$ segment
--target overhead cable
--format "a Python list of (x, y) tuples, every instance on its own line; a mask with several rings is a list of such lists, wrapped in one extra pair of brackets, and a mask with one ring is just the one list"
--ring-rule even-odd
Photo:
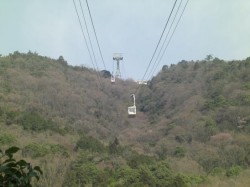
[[(151, 58), (144, 74), (142, 78), (142, 82), (143, 81), (148, 71), (154, 57), (161, 41), (164, 34), (167, 26), (169, 22), (171, 16), (175, 7), (177, 0), (175, 0), (175, 1), (169, 16), (168, 17), (167, 21), (165, 25), (162, 33), (155, 49), (153, 54)], [(139, 85), (136, 90), (135, 93), (136, 94), (140, 86), (141, 85)]]
[(96, 59), (95, 53), (94, 52), (92, 43), (88, 28), (87, 24), (83, 10), (82, 3), (81, 5), (81, 0), (79, 0), (79, 4), (80, 4), (81, 11), (83, 18), (84, 22), (88, 37), (89, 41), (93, 56), (95, 64), (97, 68), (97, 72), (98, 70), (98, 65)]
[(179, 18), (176, 25), (175, 26), (175, 27), (168, 41), (167, 45), (166, 45), (164, 50), (155, 68), (153, 72), (153, 75), (155, 73), (156, 69), (161, 61), (166, 51), (166, 50), (168, 47), (173, 36), (180, 21), (182, 17), (187, 5), (189, 1), (190, 0), (187, 0), (187, 1)]
[(150, 75), (152, 75), (152, 72), (154, 72), (157, 66), (156, 65), (157, 62), (159, 58), (161, 53), (162, 53), (163, 47), (164, 47), (169, 35), (172, 28), (173, 24), (175, 21), (177, 15), (181, 6), (183, 0), (181, 0), (179, 4), (176, 12), (175, 13), (174, 18), (173, 18), (170, 26), (164, 40), (159, 52), (151, 69), (150, 73), (149, 72), (147, 79), (145, 80), (149, 80)]
[(96, 32), (94, 25), (94, 24), (91, 13), (88, 2), (88, 0), (86, 0), (86, 5), (87, 3), (88, 10), (90, 17), (91, 21), (95, 36), (99, 51), (103, 64), (105, 69), (106, 69), (106, 67), (103, 57), (100, 46), (98, 40)]
[(122, 78), (127, 79), (126, 71), (124, 63), (122, 63), (122, 65), (124, 76), (124, 77)]
[(98, 86), (98, 84), (96, 85), (100, 88), (99, 86), (101, 85), (100, 81), (100, 77), (98, 71), (97, 71), (94, 63), (93, 62), (93, 61), (90, 51), (86, 38), (85, 34), (84, 33), (80, 17), (77, 9), (75, 1), (73, 0), (74, 5), (75, 9), (78, 19), (82, 33), (82, 34), (84, 38), (84, 40), (86, 44), (88, 51), (91, 61), (92, 64), (94, 69), (97, 73), (97, 77), (99, 84)]
[(84, 37), (84, 40), (86, 44), (89, 55), (93, 66), (94, 70), (96, 70), (96, 68), (93, 62), (92, 56), (90, 52), (86, 37), (84, 33), (83, 28), (79, 14), (74, 0), (73, 1), (75, 9), (78, 19), (81, 29), (83, 37)]

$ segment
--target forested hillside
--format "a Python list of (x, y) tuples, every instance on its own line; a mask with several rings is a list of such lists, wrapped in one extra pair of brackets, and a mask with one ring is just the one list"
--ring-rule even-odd
[(127, 118), (127, 108), (130, 104), (130, 94), (134, 92), (138, 86), (133, 80), (118, 80), (115, 84), (111, 84), (109, 77), (86, 67), (69, 66), (62, 56), (56, 60), (30, 52), (26, 54), (15, 52), (0, 58), (0, 149), (5, 149), (12, 145), (19, 146), (22, 150), (20, 156), (41, 167), (44, 173), (40, 180), (35, 186), (178, 186), (245, 186), (249, 185), (250, 146), (250, 59), (226, 62), (217, 58), (210, 58), (200, 61), (182, 61), (175, 65), (163, 66), (162, 71), (145, 85), (141, 85), (136, 98), (138, 112), (136, 118)]
[[(116, 85), (110, 85), (109, 79), (102, 78), (98, 80), (97, 73), (90, 69), (83, 67), (76, 67), (68, 66), (66, 61), (61, 57), (57, 60), (50, 59), (46, 57), (42, 57), (36, 54), (31, 53), (25, 54), (15, 53), (1, 59), (0, 65), (1, 69), (1, 110), (10, 115), (7, 116), (9, 123), (14, 123), (17, 115), (19, 120), (29, 120), (30, 114), (35, 115), (39, 118), (49, 120), (51, 123), (48, 128), (55, 128), (51, 130), (62, 132), (71, 131), (81, 131), (84, 133), (92, 135), (100, 139), (107, 139), (110, 135), (111, 128), (114, 132), (128, 126), (126, 116), (126, 107), (129, 105), (130, 93), (134, 86), (132, 82), (126, 81), (122, 81)], [(48, 127), (29, 124), (22, 123), (25, 129), (29, 129), (37, 131), (43, 130)]]
[(160, 157), (171, 156), (177, 157), (190, 158), (201, 166), (203, 171), (210, 174), (217, 174), (234, 167), (242, 168), (249, 168), (250, 160), (250, 105), (249, 101), (250, 95), (250, 57), (242, 61), (234, 61), (226, 62), (217, 58), (209, 58), (205, 60), (193, 62), (181, 61), (177, 65), (163, 66), (162, 71), (155, 77), (150, 82), (148, 87), (144, 87), (140, 94), (138, 104), (141, 111), (146, 113), (152, 126), (159, 129), (150, 140), (155, 153)]

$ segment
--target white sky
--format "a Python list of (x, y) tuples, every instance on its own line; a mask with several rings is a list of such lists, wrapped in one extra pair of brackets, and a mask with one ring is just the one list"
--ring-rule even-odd
[[(92, 65), (80, 28), (72, 0), (0, 0), (0, 54), (7, 55), (17, 50), (21, 52), (36, 51), (38, 54), (54, 58), (58, 58), (61, 54), (71, 65), (84, 65), (92, 68)], [(113, 62), (112, 57), (113, 53), (123, 53), (124, 60), (121, 66), (121, 75), (125, 78), (141, 79), (145, 72), (161, 34), (175, 0), (88, 0), (102, 52), (107, 70), (112, 71)], [(155, 73), (160, 70), (163, 65), (175, 64), (182, 60), (199, 60), (204, 59), (206, 55), (211, 54), (216, 57), (227, 60), (238, 59), (244, 59), (250, 56), (250, 0), (190, 0), (174, 35), (166, 52)], [(87, 19), (95, 52), (97, 59), (99, 69), (104, 69), (102, 63), (91, 27), (85, 2), (85, 0), (82, 0), (85, 15)], [(188, 0), (183, 0), (182, 9), (184, 4)], [(79, 8), (79, 0), (75, 0)], [(181, 0), (177, 0), (177, 7)]]

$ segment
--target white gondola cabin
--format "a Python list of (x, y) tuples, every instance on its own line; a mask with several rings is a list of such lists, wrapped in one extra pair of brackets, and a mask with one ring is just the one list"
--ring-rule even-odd
[(136, 115), (136, 106), (132, 106), (128, 107), (128, 115), (131, 116)]
[(128, 109), (128, 116), (131, 117), (135, 117), (136, 115), (136, 111), (135, 98), (135, 94), (131, 94), (131, 96), (133, 99), (133, 106), (129, 106)]
[(111, 83), (115, 83), (115, 76), (111, 75)]

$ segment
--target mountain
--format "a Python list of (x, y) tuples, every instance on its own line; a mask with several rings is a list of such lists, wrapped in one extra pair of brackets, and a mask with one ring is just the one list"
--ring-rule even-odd
[[(230, 185), (230, 177), (238, 176), (233, 185), (246, 186), (250, 181), (246, 176), (249, 172), (250, 155), (250, 57), (245, 60), (227, 62), (217, 58), (209, 58), (199, 61), (182, 61), (175, 65), (163, 66), (162, 70), (145, 85), (138, 86), (134, 81), (118, 79), (115, 84), (111, 84), (109, 72), (105, 70), (98, 72), (89, 68), (68, 65), (66, 60), (61, 56), (57, 59), (53, 59), (30, 52), (25, 54), (17, 52), (0, 57), (0, 139), (1, 149), (5, 149), (9, 146), (16, 145), (22, 148), (21, 156), (41, 166), (45, 173), (37, 186), (77, 186), (82, 185), (105, 186), (191, 186), (220, 186), (222, 180), (225, 187)], [(136, 96), (137, 110), (137, 115), (134, 119), (127, 116), (127, 107), (131, 105), (130, 94), (135, 92), (139, 88)]]
[(127, 119), (126, 108), (129, 104), (131, 91), (136, 85), (130, 81), (122, 81), (116, 85), (111, 85), (109, 79), (102, 78), (93, 70), (83, 67), (76, 67), (68, 66), (66, 61), (62, 59), (54, 60), (31, 53), (25, 54), (16, 53), (1, 58), (1, 106), (5, 106), (2, 110), (6, 110), (10, 112), (21, 113), (23, 115), (28, 112), (38, 114), (43, 118), (50, 119), (62, 129), (67, 128), (72, 128), (71, 130), (86, 132), (100, 139), (106, 139), (111, 135), (106, 133), (112, 131), (115, 133), (128, 125)]

